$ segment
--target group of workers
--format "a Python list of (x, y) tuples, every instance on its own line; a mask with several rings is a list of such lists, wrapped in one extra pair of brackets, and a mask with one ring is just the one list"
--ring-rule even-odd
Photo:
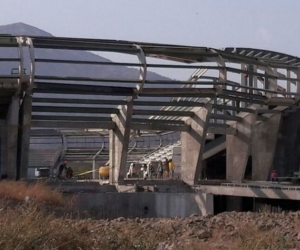
[(169, 159), (165, 158), (165, 162), (159, 161), (156, 168), (155, 168), (154, 164), (150, 161), (146, 164), (142, 164), (142, 166), (138, 171), (137, 166), (135, 163), (131, 163), (127, 176), (129, 178), (136, 177), (145, 179), (149, 178), (150, 179), (159, 179), (170, 178), (174, 178), (175, 165), (171, 158)]
[(57, 178), (61, 180), (64, 179), (72, 179), (73, 177), (73, 170), (72, 168), (67, 166), (67, 161), (65, 161), (61, 164), (60, 165), (58, 169)]

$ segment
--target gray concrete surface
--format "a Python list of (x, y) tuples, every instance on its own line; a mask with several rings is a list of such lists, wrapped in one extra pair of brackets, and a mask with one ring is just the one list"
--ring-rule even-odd
[(110, 136), (109, 142), (110, 142), (109, 164), (110, 170), (110, 184), (117, 183), (122, 183), (126, 177), (127, 167), (126, 169), (127, 163), (127, 154), (129, 146), (130, 132), (132, 116), (133, 107), (133, 103), (131, 100), (127, 105), (121, 108), (119, 114), (115, 115), (113, 119), (116, 125), (116, 128), (110, 132), (109, 136)]
[(273, 167), (274, 156), (276, 148), (278, 135), (279, 130), (281, 122), (281, 114), (275, 114), (265, 121), (259, 123), (254, 126), (253, 136), (252, 143), (252, 180), (257, 181), (266, 181), (270, 179), (270, 174)]
[(162, 217), (169, 218), (178, 216), (181, 217), (187, 217), (193, 214), (204, 215), (209, 213), (213, 213), (213, 196), (202, 193), (195, 194), (155, 193), (148, 192), (150, 193), (100, 193), (96, 194), (88, 193), (78, 194), (75, 198), (74, 209), (81, 211), (86, 211), (96, 218), (102, 218), (133, 217), (149, 218)]
[(190, 185), (194, 185), (198, 182), (199, 176), (201, 179), (202, 173), (203, 163), (202, 159), (209, 121), (212, 110), (212, 106), (208, 105), (208, 106), (199, 110), (195, 112), (194, 116), (186, 120), (186, 124), (190, 125), (191, 127), (190, 131), (181, 133), (181, 150), (182, 148), (181, 157), (181, 176), (183, 181)]
[(226, 135), (226, 154), (227, 152), (226, 159), (226, 179), (230, 181), (241, 181), (244, 179), (248, 158), (250, 154), (250, 150), (252, 138), (252, 129), (255, 123), (256, 119), (255, 114), (250, 113), (244, 117), (242, 121), (236, 123), (234, 126), (237, 130), (236, 135)]

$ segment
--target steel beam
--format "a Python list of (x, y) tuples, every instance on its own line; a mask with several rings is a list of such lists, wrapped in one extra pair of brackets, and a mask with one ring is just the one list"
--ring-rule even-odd
[(133, 110), (133, 115), (151, 115), (168, 116), (191, 116), (195, 113), (194, 112), (188, 111), (176, 111), (158, 110)]
[(134, 93), (134, 89), (136, 88), (124, 87), (100, 86), (94, 85), (69, 84), (61, 83), (39, 82), (35, 82), (36, 87), (35, 92), (40, 92), (42, 91), (46, 93), (49, 91), (49, 93), (67, 93), (71, 94), (75, 93), (86, 94), (88, 93), (92, 95), (111, 95), (126, 96), (133, 95)]
[(138, 123), (132, 123), (131, 128), (131, 129), (135, 130), (152, 131), (180, 131), (184, 132), (189, 131), (190, 127), (191, 126), (185, 125), (178, 125), (160, 124), (152, 123), (148, 124)]
[(39, 137), (48, 136), (46, 137), (51, 136), (56, 136), (60, 137), (61, 135), (62, 134), (55, 129), (31, 129), (30, 132), (30, 137)]
[[(126, 101), (124, 100), (111, 100), (91, 99), (75, 99), (54, 98), (34, 97), (33, 99), (33, 103), (55, 103), (60, 104), (58, 103), (65, 104), (76, 104), (95, 105), (121, 105), (126, 104)], [(148, 105), (149, 107), (149, 102), (146, 102)], [(1, 102), (1, 98), (0, 100)]]
[(119, 111), (119, 109), (115, 108), (102, 108), (82, 107), (67, 107), (47, 106), (35, 106), (33, 107), (32, 108), (32, 112), (43, 112), (62, 113), (72, 113), (77, 114), (81, 113), (98, 114), (117, 114)]
[(221, 127), (208, 127), (207, 133), (218, 134), (226, 134), (235, 135), (236, 133), (236, 129), (229, 127), (225, 128)]
[(41, 121), (33, 120), (31, 123), (31, 127), (43, 128), (47, 128), (66, 129), (114, 129), (116, 125), (112, 122), (98, 122), (78, 121)]
[[(34, 97), (33, 99), (33, 103), (53, 103), (60, 104), (58, 103), (67, 104), (75, 104), (96, 105), (124, 105), (126, 104), (126, 100), (112, 100), (90, 99), (76, 99), (74, 98), (70, 99), (54, 98)], [(146, 107), (153, 106), (171, 106), (192, 107), (203, 107), (205, 103), (201, 102), (185, 101), (173, 101), (169, 102), (163, 101), (151, 101), (153, 100), (148, 101), (134, 100), (134, 106), (148, 106)], [(234, 110), (231, 108), (235, 108), (236, 107), (227, 106), (229, 110)], [(220, 106), (216, 105), (215, 107), (217, 108)], [(221, 105), (220, 108), (224, 108)], [(0, 99), (0, 103), (1, 101), (3, 99)]]
[(133, 118), (132, 121), (133, 123), (137, 123), (152, 124), (158, 124), (175, 125), (184, 125), (185, 123), (184, 121), (180, 120), (170, 120), (154, 119), (147, 119)]
[(242, 120), (242, 118), (237, 116), (225, 115), (216, 114), (212, 113), (210, 117), (211, 119), (224, 120), (240, 121)]
[(95, 122), (110, 121), (113, 119), (110, 117), (100, 117), (82, 116), (62, 116), (52, 115), (54, 116), (46, 115), (32, 115), (32, 120), (43, 121), (76, 121), (74, 122), (81, 121), (90, 121)]

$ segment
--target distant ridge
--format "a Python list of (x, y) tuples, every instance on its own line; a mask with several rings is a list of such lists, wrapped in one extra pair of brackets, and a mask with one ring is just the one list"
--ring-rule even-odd
[(0, 28), (0, 34), (22, 35), (23, 35), (30, 36), (28, 35), (35, 36), (53, 36), (53, 35), (40, 29), (30, 25), (21, 22), (17, 22), (19, 23), (15, 23), (6, 25), (1, 25)]

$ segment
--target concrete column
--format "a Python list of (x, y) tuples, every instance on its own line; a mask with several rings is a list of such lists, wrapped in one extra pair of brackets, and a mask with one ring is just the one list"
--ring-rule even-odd
[[(214, 195), (209, 193), (198, 192), (195, 194), (187, 194), (190, 195), (194, 198), (188, 203), (188, 207), (191, 208), (194, 206), (194, 202), (196, 206), (197, 205), (199, 212), (196, 213), (202, 216), (204, 216), (210, 214), (210, 215), (214, 215)], [(188, 199), (188, 196), (186, 196), (186, 199)], [(174, 207), (178, 207), (177, 205)], [(186, 201), (185, 203), (187, 203)], [(189, 215), (191, 215), (190, 213)]]
[(199, 177), (202, 172), (203, 163), (202, 159), (209, 121), (212, 110), (212, 105), (208, 105), (198, 110), (190, 119), (186, 120), (186, 124), (190, 125), (190, 131), (181, 133), (181, 151), (182, 149), (181, 158), (181, 176), (183, 181), (190, 185), (195, 185), (198, 181)]
[(227, 152), (226, 157), (226, 172), (227, 180), (234, 181), (242, 181), (244, 178), (246, 168), (249, 155), (250, 155), (251, 145), (251, 140), (253, 127), (255, 124), (256, 118), (256, 114), (247, 114), (243, 119), (243, 120), (234, 124), (233, 127), (235, 127), (237, 131), (236, 135), (226, 135), (226, 148)]
[(127, 155), (129, 144), (131, 125), (133, 105), (133, 101), (130, 101), (126, 106), (122, 106), (119, 113), (113, 119), (116, 125), (115, 129), (110, 132), (110, 166), (112, 174), (111, 177), (111, 183), (117, 183), (121, 184), (126, 176)]
[(3, 153), (5, 156), (5, 160), (3, 165), (2, 174), (6, 174), (9, 180), (10, 179), (16, 179), (17, 177), (17, 159), (18, 137), (18, 132), (19, 110), (19, 104), (20, 100), (18, 96), (13, 96), (15, 97), (12, 97), (10, 105), (7, 113), (6, 120), (6, 135), (5, 142), (3, 146), (4, 148)]
[(27, 178), (27, 174), (29, 158), (30, 133), (31, 116), (32, 106), (32, 97), (29, 95), (25, 95), (22, 102), (20, 109), (19, 124), (18, 149), (17, 162), (17, 179), (25, 179)]
[(278, 134), (281, 122), (281, 114), (274, 114), (269, 118), (265, 121), (258, 123), (254, 128), (253, 132), (252, 153), (252, 180), (261, 181), (268, 181), (273, 165), (274, 157), (278, 138)]
[(110, 130), (109, 133), (109, 176), (110, 184), (115, 184), (114, 170), (115, 168), (115, 134), (113, 130)]

